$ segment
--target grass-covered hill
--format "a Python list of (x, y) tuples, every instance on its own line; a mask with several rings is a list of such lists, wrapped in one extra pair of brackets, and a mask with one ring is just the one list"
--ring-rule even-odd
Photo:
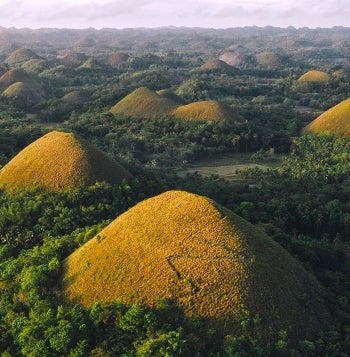
[(298, 80), (300, 82), (320, 83), (325, 83), (329, 82), (330, 78), (329, 74), (323, 71), (313, 70), (311, 70), (302, 75)]
[(200, 68), (206, 70), (221, 70), (230, 69), (231, 67), (230, 65), (222, 60), (218, 59), (211, 59), (213, 60), (209, 60), (203, 63)]
[(216, 101), (200, 101), (181, 106), (180, 106), (173, 111), (175, 118), (189, 120), (194, 120), (214, 122), (230, 123), (242, 121), (242, 117), (231, 107), (224, 103)]
[(13, 69), (6, 71), (0, 78), (0, 92), (4, 91), (6, 89), (11, 85), (17, 82), (30, 82), (31, 78), (29, 74), (25, 71), (21, 69)]
[(31, 50), (26, 48), (20, 48), (11, 53), (5, 60), (5, 63), (12, 67), (18, 66), (30, 60), (34, 60), (34, 59), (38, 60), (43, 59)]
[(127, 180), (131, 178), (131, 174), (118, 163), (112, 160), (104, 153), (78, 137), (72, 133), (68, 133), (53, 131), (40, 138), (22, 150), (0, 170), (0, 186), (8, 191), (14, 191), (20, 189), (30, 189), (34, 186), (39, 186), (49, 191), (60, 191), (85, 186), (104, 181), (113, 184), (120, 184), (123, 180)]
[(159, 300), (175, 300), (188, 316), (205, 318), (208, 324), (225, 334), (236, 332), (235, 319), (243, 316), (245, 308), (261, 318), (259, 334), (268, 341), (281, 330), (286, 330), (292, 339), (302, 336), (312, 336), (323, 328), (329, 317), (322, 295), (322, 289), (316, 279), (306, 272), (298, 262), (262, 232), (241, 218), (207, 198), (182, 191), (169, 191), (138, 204), (117, 218), (99, 234), (76, 251), (65, 260), (63, 286), (68, 299), (89, 307), (96, 301), (110, 302), (117, 300), (127, 303), (145, 303), (153, 307)]
[(40, 102), (42, 99), (41, 93), (36, 91), (35, 88), (32, 88), (31, 85), (25, 82), (14, 82), (16, 83), (10, 85), (2, 94), (2, 96), (23, 104), (30, 104), (30, 103), (34, 104)]
[(142, 87), (137, 89), (125, 97), (110, 109), (110, 113), (126, 116), (140, 118), (160, 118), (168, 116), (171, 114), (172, 110), (178, 106), (178, 104), (172, 100), (162, 96), (152, 91), (145, 87)]
[(333, 107), (329, 109), (318, 117), (308, 125), (304, 128), (304, 132), (310, 132), (316, 134), (326, 134), (346, 136), (350, 136), (350, 98), (345, 100)]

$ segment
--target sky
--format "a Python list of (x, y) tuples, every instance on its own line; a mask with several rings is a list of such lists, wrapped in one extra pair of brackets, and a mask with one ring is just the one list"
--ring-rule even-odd
[(317, 27), (350, 26), (350, 0), (0, 0), (0, 27), (21, 27), (39, 28), (43, 27), (58, 28), (82, 28), (93, 27), (98, 29), (107, 27), (115, 28), (178, 26), (223, 28), (245, 26), (265, 26), (269, 25), (283, 27), (291, 26), (300, 27)]

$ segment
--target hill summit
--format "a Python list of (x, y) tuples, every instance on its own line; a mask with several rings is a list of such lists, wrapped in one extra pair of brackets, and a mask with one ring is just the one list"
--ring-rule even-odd
[(304, 132), (310, 132), (316, 134), (331, 134), (345, 136), (350, 137), (350, 97), (335, 106), (329, 109), (318, 117), (308, 125), (304, 128)]
[(247, 309), (253, 316), (260, 315), (261, 323), (256, 327), (261, 335), (268, 339), (275, 335), (281, 330), (287, 330), (289, 338), (311, 336), (320, 331), (329, 318), (322, 295), (323, 291), (316, 279), (307, 272), (288, 252), (258, 229), (243, 219), (208, 198), (183, 191), (170, 191), (143, 201), (118, 217), (100, 233), (77, 250), (64, 261), (63, 286), (66, 298), (90, 307), (95, 301), (110, 302), (117, 300), (127, 303), (143, 303), (153, 306), (158, 300), (169, 299), (175, 301), (184, 311), (187, 316), (203, 318), (220, 333), (234, 333), (237, 327), (236, 323)]
[(311, 70), (302, 75), (298, 80), (300, 82), (320, 83), (324, 83), (329, 81), (330, 80), (330, 76), (325, 72), (316, 70)]
[(29, 145), (20, 152), (8, 163), (0, 170), (0, 186), (6, 190), (11, 191), (18, 189), (29, 189), (34, 186), (39, 186), (49, 191), (60, 191), (72, 188), (76, 188), (93, 184), (98, 181), (105, 181), (112, 184), (117, 184), (121, 183), (123, 179), (131, 179), (131, 174), (118, 163), (112, 160), (104, 153), (98, 149), (90, 145), (84, 140), (71, 133), (52, 131)]
[(178, 104), (172, 100), (157, 94), (149, 89), (145, 87), (140, 87), (125, 97), (110, 109), (111, 114), (117, 114), (131, 117), (152, 119), (161, 118), (170, 115), (171, 112)]
[(208, 121), (219, 122), (239, 122), (243, 120), (238, 113), (232, 108), (228, 105), (224, 103), (216, 101), (200, 101), (198, 102), (194, 102), (186, 105), (180, 106), (175, 109), (173, 113), (175, 117), (179, 119), (194, 120)]

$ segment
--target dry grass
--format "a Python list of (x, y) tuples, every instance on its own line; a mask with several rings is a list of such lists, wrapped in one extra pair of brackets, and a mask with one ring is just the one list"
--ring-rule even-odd
[(68, 67), (77, 67), (87, 60), (88, 59), (86, 55), (83, 53), (78, 52), (70, 51), (67, 55), (60, 59), (60, 62), (64, 65)]
[(226, 69), (230, 69), (231, 67), (230, 65), (223, 61), (219, 59), (215, 59), (213, 60), (209, 60), (202, 64), (201, 69), (207, 70)]
[(96, 300), (109, 302), (117, 300), (127, 303), (145, 303), (152, 306), (161, 299), (174, 299), (188, 316), (200, 316), (205, 318), (222, 333), (234, 332), (233, 317), (239, 317), (246, 310), (261, 317), (262, 321), (258, 331), (268, 339), (282, 329), (288, 330), (292, 336), (299, 334), (305, 338), (319, 330), (328, 318), (319, 284), (301, 265), (280, 246), (251, 224), (207, 198), (182, 191), (169, 191), (138, 204), (117, 218), (99, 234), (76, 251), (64, 261), (63, 285), (66, 298), (90, 307)]
[(35, 91), (31, 86), (23, 82), (16, 82), (8, 87), (2, 94), (4, 97), (17, 100), (24, 102), (31, 103), (35, 103), (39, 102), (42, 98), (40, 94)]
[(31, 59), (22, 64), (21, 68), (25, 70), (26, 72), (31, 73), (38, 74), (40, 73), (49, 67), (48, 62), (42, 59)]
[(223, 103), (216, 101), (200, 101), (181, 106), (175, 109), (173, 113), (175, 117), (179, 119), (194, 120), (208, 121), (219, 122), (238, 122), (243, 120), (239, 115), (234, 109), (227, 105)]
[(30, 82), (31, 80), (30, 76), (23, 70), (21, 69), (11, 69), (4, 73), (0, 78), (0, 92), (2, 92), (11, 85), (17, 82)]
[(239, 52), (228, 51), (220, 55), (219, 59), (229, 65), (234, 67), (243, 65), (244, 63), (248, 61), (248, 57), (244, 54)]
[(93, 184), (98, 181), (105, 181), (114, 184), (119, 184), (124, 179), (131, 179), (131, 174), (116, 162), (111, 160), (105, 153), (91, 146), (86, 142), (75, 135), (71, 133), (65, 133), (56, 131), (52, 131), (37, 140), (25, 148), (18, 154), (6, 165), (0, 170), (0, 186), (9, 191), (13, 191), (17, 189), (26, 189), (35, 186), (40, 186), (49, 191), (61, 191), (71, 188), (75, 188)]
[(179, 96), (172, 91), (167, 89), (163, 89), (156, 92), (159, 96), (172, 100), (172, 101), (182, 105), (183, 104), (185, 104), (185, 101)]
[(282, 61), (282, 57), (278, 54), (274, 52), (263, 52), (256, 55), (256, 59), (257, 63), (263, 66), (270, 67), (278, 66), (281, 65)]
[(141, 118), (153, 119), (165, 117), (170, 115), (173, 109), (177, 107), (177, 103), (167, 98), (161, 96), (145, 87), (142, 87), (137, 89), (128, 95), (111, 108), (110, 113), (115, 114), (132, 117)]
[(30, 49), (20, 48), (22, 49), (18, 49), (13, 52), (5, 59), (5, 63), (9, 64), (10, 66), (15, 65), (21, 64), (27, 61), (34, 59), (42, 59), (38, 55), (31, 50)]
[(325, 72), (316, 70), (311, 70), (302, 75), (298, 80), (300, 82), (322, 83), (328, 82), (330, 80), (330, 76)]
[(331, 108), (322, 114), (308, 125), (304, 128), (304, 132), (309, 132), (317, 134), (332, 134), (344, 136), (350, 136), (350, 97), (337, 105)]
[(108, 58), (108, 63), (111, 67), (116, 68), (129, 59), (129, 55), (124, 53), (112, 53)]

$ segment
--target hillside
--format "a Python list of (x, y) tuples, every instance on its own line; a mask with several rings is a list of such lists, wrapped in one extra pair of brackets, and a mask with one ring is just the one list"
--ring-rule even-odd
[(98, 149), (91, 146), (85, 141), (81, 139), (74, 134), (55, 131), (52, 131), (35, 141), (20, 152), (8, 163), (0, 170), (0, 186), (9, 191), (15, 190), (19, 188), (29, 189), (34, 186), (40, 186), (49, 191), (60, 191), (72, 188), (76, 188), (93, 184), (98, 181), (104, 181), (114, 184), (120, 184), (122, 180), (132, 178), (131, 174), (119, 164), (111, 159), (104, 153)]
[(110, 109), (111, 113), (125, 116), (141, 118), (161, 118), (167, 116), (169, 116), (172, 110), (177, 107), (178, 104), (171, 100), (167, 98), (161, 96), (145, 87), (142, 87), (137, 89), (125, 97)]
[(322, 83), (325, 83), (329, 81), (330, 80), (330, 76), (325, 72), (316, 70), (311, 70), (302, 75), (298, 80), (300, 82)]
[(230, 69), (231, 67), (231, 66), (222, 60), (218, 59), (213, 59), (215, 60), (209, 60), (202, 64), (200, 68), (204, 70), (213, 70)]
[(179, 119), (194, 120), (206, 121), (221, 122), (238, 122), (242, 120), (238, 113), (232, 108), (226, 104), (216, 101), (200, 101), (181, 106), (175, 109), (173, 113), (175, 117)]
[(344, 136), (350, 136), (350, 97), (335, 106), (329, 109), (318, 117), (307, 126), (304, 128), (304, 132), (308, 133), (308, 132), (316, 134), (332, 134)]
[(39, 92), (38, 94), (35, 89), (34, 89), (29, 85), (23, 82), (16, 82), (8, 87), (1, 95), (5, 97), (16, 101), (23, 104), (24, 103), (28, 104), (33, 103), (31, 104), (38, 103), (42, 98)]
[(84, 63), (88, 58), (84, 53), (77, 52), (73, 51), (69, 51), (64, 57), (60, 58), (60, 62), (67, 67), (77, 67)]
[(11, 66), (15, 66), (20, 65), (30, 60), (35, 59), (43, 59), (31, 50), (24, 48), (20, 48), (11, 53), (5, 60), (5, 64), (6, 63)]
[(38, 74), (45, 70), (49, 68), (49, 64), (46, 60), (40, 59), (32, 59), (23, 63), (21, 67), (23, 69), (27, 72), (30, 73)]
[(118, 52), (116, 53), (111, 53), (108, 58), (107, 61), (107, 62), (111, 67), (116, 68), (120, 66), (121, 64), (125, 62), (129, 59), (129, 55), (125, 53)]
[(258, 64), (264, 67), (270, 68), (275, 67), (277, 67), (283, 64), (284, 60), (284, 58), (279, 54), (275, 52), (271, 52), (267, 51), (266, 52), (262, 52), (257, 54), (256, 56), (256, 60)]
[(138, 204), (117, 218), (99, 234), (76, 251), (65, 260), (63, 284), (66, 296), (71, 300), (90, 307), (95, 301), (110, 301), (119, 300), (126, 303), (142, 302), (152, 306), (160, 299), (173, 299), (184, 309), (186, 315), (204, 317), (209, 324), (224, 333), (231, 333), (237, 328), (233, 318), (238, 318), (248, 309), (253, 316), (259, 314), (261, 321), (259, 328), (260, 332), (267, 340), (285, 328), (291, 337), (311, 336), (322, 328), (328, 317), (318, 282), (293, 258), (280, 246), (251, 224), (207, 198), (182, 191), (169, 191)]
[(11, 69), (4, 73), (0, 78), (0, 92), (2, 92), (11, 85), (17, 82), (27, 82), (31, 81), (31, 78), (24, 70), (20, 69)]

